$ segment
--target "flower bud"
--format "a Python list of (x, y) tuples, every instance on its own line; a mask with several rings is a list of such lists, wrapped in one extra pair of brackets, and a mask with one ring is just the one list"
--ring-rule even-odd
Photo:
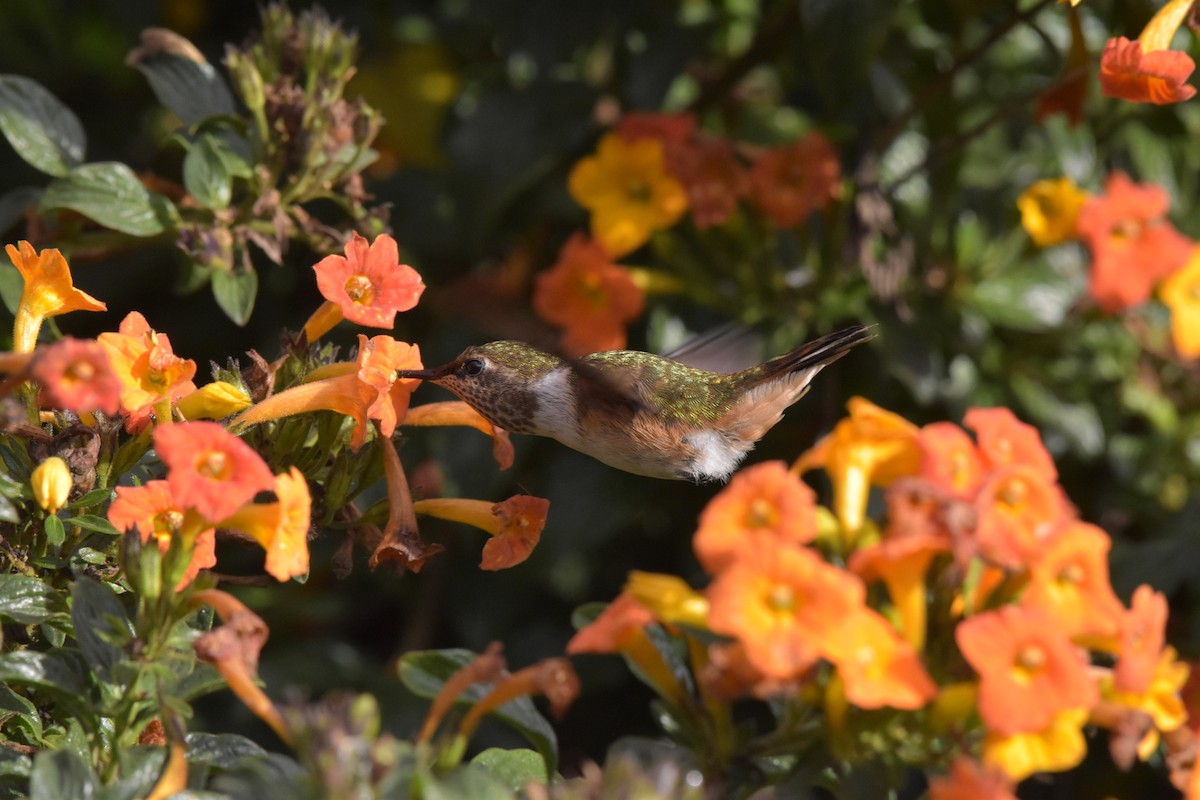
[(55, 456), (45, 460), (31, 473), (30, 480), (34, 496), (40, 507), (50, 514), (55, 514), (66, 504), (73, 482), (69, 467), (62, 458)]

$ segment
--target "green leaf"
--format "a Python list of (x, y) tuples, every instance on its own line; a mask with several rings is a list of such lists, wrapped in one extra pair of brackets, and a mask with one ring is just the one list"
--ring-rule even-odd
[[(405, 654), (399, 662), (399, 676), (407, 688), (419, 696), (429, 698), (435, 697), (447, 679), (475, 658), (476, 654), (463, 648), (429, 651), (416, 651)], [(547, 774), (555, 774), (557, 767), (557, 740), (553, 729), (537, 710), (529, 697), (519, 697), (500, 706), (490, 714), (526, 738), (543, 757)], [(477, 702), (490, 690), (490, 686), (477, 683), (468, 688), (456, 702), (465, 706)]]
[(132, 638), (132, 630), (123, 606), (112, 592), (96, 580), (81, 575), (76, 581), (72, 590), (72, 618), (75, 636), (84, 655), (91, 667), (106, 680), (111, 680), (112, 667), (122, 659), (122, 649), (112, 641), (124, 642)]
[(190, 194), (204, 207), (212, 209), (220, 209), (228, 207), (231, 199), (231, 176), (226, 168), (225, 161), (214, 145), (215, 138), (210, 135), (203, 135), (189, 146), (182, 168), (184, 184)]
[(32, 759), (27, 755), (20, 754), (5, 748), (0, 748), (0, 779), (7, 778), (16, 778), (24, 782), (28, 780), (32, 767)]
[(1026, 331), (1042, 331), (1060, 326), (1083, 289), (1081, 284), (1059, 274), (1044, 264), (1025, 263), (973, 284), (966, 292), (965, 302), (968, 307), (996, 325)]
[(48, 515), (44, 522), (44, 530), (47, 540), (51, 547), (57, 550), (62, 545), (65, 540), (65, 529), (62, 520), (56, 515)]
[(514, 794), (506, 785), (484, 769), (467, 765), (444, 775), (429, 775), (424, 777), (422, 797), (426, 800), (512, 800)]
[(188, 764), (200, 764), (214, 766), (224, 769), (231, 769), (246, 760), (255, 760), (263, 758), (268, 754), (263, 748), (247, 738), (234, 734), (189, 733), (186, 738)]
[(26, 77), (15, 75), (0, 75), (0, 130), (21, 158), (42, 172), (61, 177), (82, 162), (86, 148), (86, 137), (82, 126), (76, 115), (40, 84)]
[(121, 780), (104, 788), (104, 800), (136, 800), (147, 797), (160, 778), (168, 755), (167, 748), (155, 746), (135, 746), (121, 748), (118, 752)]
[(524, 749), (507, 750), (500, 748), (489, 748), (475, 756), (470, 763), (483, 768), (502, 781), (514, 792), (522, 789), (530, 783), (544, 784), (548, 782), (548, 776), (545, 769), (545, 763), (540, 754), (532, 750)]
[(112, 488), (98, 488), (91, 491), (81, 497), (77, 500), (69, 504), (69, 508), (87, 508), (95, 505), (106, 504), (113, 498), (114, 492)]
[(95, 515), (85, 514), (67, 518), (64, 522), (71, 524), (82, 529), (113, 536), (120, 536), (121, 532), (114, 527), (106, 518)]
[(10, 574), (0, 575), (0, 618), (24, 625), (29, 625), (41, 623), (54, 613), (64, 613), (67, 609), (64, 598), (51, 587), (40, 579), (31, 576)]
[[(36, 705), (26, 697), (17, 693), (7, 686), (0, 686), (0, 716), (6, 718), (4, 724), (8, 738), (27, 744), (36, 745), (42, 743), (43, 728), (40, 714)], [(25, 738), (13, 737), (13, 728), (24, 729)]]
[(176, 220), (175, 209), (166, 198), (146, 189), (127, 165), (117, 162), (98, 162), (79, 166), (47, 186), (41, 200), (41, 209), (48, 210), (64, 208), (73, 210), (111, 229), (139, 237), (154, 236), (173, 226)]
[(30, 800), (61, 800), (68, 798), (83, 800), (94, 797), (99, 789), (99, 784), (91, 768), (80, 756), (69, 750), (43, 751), (34, 759), (30, 782)]
[(43, 189), (39, 187), (29, 186), (23, 186), (12, 189), (0, 197), (0, 232), (6, 231), (22, 218), (26, 209), (31, 205), (36, 205), (40, 199)]
[(164, 52), (142, 58), (135, 66), (147, 78), (152, 90), (159, 101), (177, 115), (186, 127), (191, 127), (205, 119), (215, 116), (231, 116), (237, 114), (233, 97), (226, 83), (211, 64)]
[(218, 305), (230, 319), (240, 326), (244, 326), (250, 317), (255, 302), (258, 285), (257, 273), (253, 269), (242, 271), (236, 270), (229, 272), (215, 269), (212, 274), (212, 291)]
[(0, 654), (0, 682), (35, 687), (57, 696), (78, 699), (88, 691), (88, 685), (85, 668), (77, 652), (73, 650), (56, 649), (50, 652), (40, 652), (26, 650)]

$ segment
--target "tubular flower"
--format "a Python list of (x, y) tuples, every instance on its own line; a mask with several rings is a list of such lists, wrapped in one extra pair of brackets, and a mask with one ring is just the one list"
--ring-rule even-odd
[(828, 655), (837, 668), (843, 683), (846, 699), (859, 708), (872, 709), (886, 707), (911, 710), (923, 707), (937, 695), (937, 687), (926, 671), (913, 648), (896, 634), (893, 628), (877, 612), (864, 608), (841, 622), (839, 632)]
[(964, 424), (975, 432), (980, 451), (988, 468), (993, 470), (1013, 465), (1023, 465), (1048, 482), (1057, 481), (1057, 470), (1051, 457), (1045, 448), (1036, 428), (1020, 421), (1009, 409), (1003, 407), (987, 408), (969, 408), (964, 416)]
[(693, 541), (697, 559), (710, 574), (718, 573), (741, 553), (758, 549), (769, 549), (790, 544), (801, 545), (813, 541), (817, 532), (815, 494), (794, 474), (789, 472), (781, 460), (753, 465), (738, 471), (728, 485), (708, 503), (701, 515)]
[(1169, 197), (1162, 187), (1151, 184), (1134, 184), (1124, 173), (1116, 172), (1109, 177), (1104, 194), (1090, 198), (1081, 210), (1078, 222), (1079, 233), (1092, 253), (1090, 292), (1101, 309), (1108, 313), (1115, 313), (1142, 303), (1149, 298), (1156, 283), (1180, 269), (1192, 256), (1195, 244), (1180, 233), (1164, 218), (1169, 206)]
[(304, 328), (308, 341), (313, 342), (344, 318), (359, 325), (392, 329), (396, 313), (414, 308), (425, 288), (420, 276), (412, 267), (400, 263), (397, 242), (389, 234), (380, 234), (371, 245), (359, 233), (353, 233), (344, 250), (346, 256), (328, 255), (314, 266), (318, 288), (327, 301), (312, 316)]
[(960, 499), (971, 499), (985, 478), (984, 462), (975, 443), (961, 427), (949, 422), (937, 422), (922, 427), (917, 436), (917, 444), (921, 452), (920, 467), (920, 476), (939, 488)]
[(1071, 179), (1064, 176), (1056, 179), (1039, 180), (1026, 189), (1017, 199), (1017, 207), (1020, 212), (1022, 225), (1033, 241), (1040, 247), (1049, 247), (1064, 243), (1076, 237), (1079, 212), (1088, 198), (1088, 194), (1077, 186)]
[(1168, 613), (1168, 605), (1164, 595), (1143, 584), (1134, 591), (1129, 611), (1123, 617), (1119, 638), (1118, 659), (1114, 669), (1114, 686), (1119, 691), (1133, 693), (1144, 692), (1152, 680), (1165, 640), (1165, 629)]
[(1185, 358), (1194, 358), (1200, 355), (1200, 248), (1197, 248), (1183, 267), (1165, 280), (1160, 286), (1159, 294), (1163, 302), (1171, 311), (1171, 325), (1172, 337), (1176, 351)]
[(1113, 636), (1117, 631), (1125, 611), (1111, 588), (1107, 558), (1111, 543), (1106, 533), (1095, 526), (1079, 521), (1071, 521), (1060, 528), (1042, 546), (1040, 554), (1031, 562), (1029, 584), (1021, 598), (1021, 606), (1041, 610), (1059, 625), (1068, 636), (1099, 637)]
[(1187, 54), (1169, 49), (1172, 39), (1193, 5), (1193, 0), (1172, 0), (1160, 9), (1147, 25), (1136, 42), (1123, 37), (1108, 40), (1101, 58), (1099, 77), (1102, 93), (1108, 96), (1135, 102), (1145, 102), (1162, 105), (1188, 100), (1195, 95), (1196, 89), (1185, 83), (1196, 66)]
[(833, 509), (849, 545), (863, 524), (871, 485), (886, 486), (900, 477), (915, 474), (919, 471), (921, 454), (917, 444), (917, 428), (912, 423), (859, 397), (853, 397), (848, 404), (850, 416), (838, 423), (833, 431), (800, 457), (791, 469), (799, 473), (814, 467), (823, 467), (830, 477), (834, 488)]
[(471, 525), (487, 532), (492, 538), (484, 545), (481, 568), (487, 570), (498, 570), (514, 566), (526, 560), (539, 540), (547, 517), (549, 500), (525, 495), (515, 495), (504, 502), (494, 504), (487, 501), (455, 498), (437, 498), (418, 501), (413, 504), (416, 513)]
[(243, 387), (224, 381), (214, 381), (179, 399), (177, 407), (180, 414), (185, 420), (196, 420), (200, 419), (217, 420), (242, 411), (251, 405), (251, 399)]
[(41, 462), (31, 473), (30, 482), (34, 497), (39, 506), (50, 515), (56, 514), (66, 503), (73, 485), (73, 480), (70, 468), (64, 460), (56, 455)]
[(626, 592), (651, 611), (656, 619), (666, 623), (681, 623), (700, 629), (707, 629), (708, 602), (702, 594), (692, 589), (683, 579), (673, 575), (631, 571), (625, 587)]
[(731, 636), (743, 644), (749, 661), (767, 677), (790, 678), (798, 675), (832, 650), (846, 619), (864, 608), (864, 587), (856, 577), (826, 563), (813, 551), (801, 547), (787, 546), (771, 550), (760, 548), (745, 553), (716, 576), (706, 593), (710, 604), (709, 625), (713, 631)]
[(43, 319), (77, 310), (96, 311), (106, 310), (105, 304), (73, 286), (73, 280), (66, 260), (58, 249), (49, 248), (38, 253), (28, 241), (21, 240), (18, 246), (6, 245), (6, 253), (24, 280), (24, 288), (16, 310), (13, 337), (13, 347), (16, 352), (27, 353), (34, 350)]
[(1057, 485), (1048, 481), (1031, 467), (1021, 464), (993, 470), (974, 500), (978, 520), (976, 534), (980, 553), (995, 564), (1012, 569), (1021, 569), (1037, 559), (1044, 542), (1067, 515), (1067, 505)]
[(1188, 720), (1188, 712), (1181, 694), (1190, 674), (1189, 665), (1179, 661), (1175, 649), (1168, 646), (1163, 648), (1155, 663), (1151, 678), (1139, 692), (1125, 692), (1116, 688), (1111, 675), (1102, 675), (1100, 682), (1101, 695), (1125, 707), (1140, 711), (1150, 716), (1157, 731), (1168, 732), (1178, 729)]
[(152, 536), (159, 550), (164, 553), (169, 549), (173, 537), (185, 536), (185, 546), (191, 553), (188, 565), (175, 588), (177, 592), (187, 586), (202, 569), (215, 565), (215, 531), (211, 528), (197, 531), (200, 525), (186, 524), (187, 510), (176, 502), (166, 480), (152, 480), (141, 486), (133, 487), (116, 486), (116, 496), (108, 510), (108, 519), (117, 529), (128, 532), (136, 530), (143, 542), (148, 542)]
[(672, 226), (687, 208), (687, 195), (678, 181), (667, 172), (662, 142), (648, 137), (631, 141), (612, 133), (601, 138), (595, 155), (583, 159), (575, 165), (568, 179), (568, 189), (575, 200), (591, 212), (591, 233), (613, 257), (620, 257), (636, 249), (646, 242), (654, 231)]
[(959, 757), (951, 765), (947, 775), (931, 779), (929, 787), (929, 800), (1017, 800), (1012, 782), (1002, 771), (986, 767), (970, 758)]
[(108, 332), (100, 334), (97, 339), (109, 356), (113, 369), (122, 385), (120, 396), (121, 407), (129, 416), (125, 427), (132, 432), (140, 430), (149, 422), (151, 412), (161, 410), (160, 423), (169, 420), (169, 403), (197, 389), (192, 381), (196, 368), (195, 361), (182, 359), (174, 354), (168, 337), (151, 329), (144, 317), (139, 312), (130, 312), (121, 323), (117, 333)]
[(991, 732), (985, 735), (983, 746), (983, 761), (987, 766), (1000, 769), (1014, 781), (1019, 781), (1036, 772), (1064, 771), (1079, 764), (1087, 753), (1086, 741), (1082, 729), (1087, 720), (1087, 709), (1075, 708), (1056, 712), (1045, 727), (1038, 730), (1007, 735)]
[(614, 263), (601, 245), (577, 232), (563, 245), (556, 263), (549, 269), (537, 276), (532, 301), (535, 312), (544, 320), (564, 330), (562, 346), (568, 354), (577, 356), (599, 351), (621, 349), (626, 343), (625, 323), (642, 314), (646, 297), (627, 269)]
[(1084, 659), (1055, 621), (1038, 611), (1007, 606), (965, 619), (956, 629), (956, 639), (964, 657), (980, 676), (978, 703), (980, 714), (989, 731), (1001, 736), (1041, 731), (1053, 724), (1057, 713), (1072, 709), (1086, 711), (1097, 700), (1097, 688), (1087, 673)]
[(256, 424), (301, 413), (329, 410), (354, 418), (356, 424), (351, 436), (351, 448), (356, 453), (365, 441), (369, 420), (379, 420), (382, 435), (390, 437), (407, 410), (411, 393), (421, 381), (414, 379), (395, 379), (396, 370), (422, 369), (418, 346), (395, 341), (386, 334), (369, 338), (360, 334), (357, 363), (345, 362), (331, 365), (309, 375), (309, 382), (290, 388), (256, 404), (231, 421), (232, 426)]
[(856, 550), (849, 559), (848, 568), (865, 581), (882, 580), (888, 588), (889, 596), (899, 612), (904, 639), (918, 652), (923, 650), (926, 624), (926, 588), (925, 577), (931, 562), (939, 554), (949, 550), (949, 541), (946, 537), (930, 534), (915, 534), (906, 537), (887, 539), (878, 544)]
[(31, 376), (41, 386), (40, 405), (84, 414), (98, 410), (110, 416), (115, 415), (120, 407), (121, 383), (104, 348), (95, 341), (66, 337), (60, 341), (37, 350), (30, 369)]
[(309, 568), (309, 556), (307, 536), (311, 520), (311, 499), (306, 480), (298, 468), (293, 467), (287, 472), (274, 477), (275, 502), (262, 504), (248, 503), (218, 523), (220, 527), (240, 530), (255, 539), (266, 550), (265, 571), (280, 581), (306, 574)]
[(474, 428), (493, 438), (493, 457), (502, 470), (510, 468), (513, 464), (515, 454), (508, 432), (495, 426), (464, 401), (443, 401), (423, 404), (409, 409), (402, 422), (406, 426), (441, 426), (460, 425)]
[(819, 132), (811, 132), (790, 145), (769, 149), (756, 159), (750, 170), (750, 198), (778, 228), (792, 228), (804, 222), (811, 213), (823, 209), (827, 203), (841, 196), (841, 174), (837, 154), (828, 140)]
[(254, 498), (258, 492), (275, 488), (275, 480), (261, 456), (240, 439), (229, 433), (219, 423), (201, 421), (185, 423), (161, 425), (154, 431), (154, 447), (168, 470), (167, 479), (175, 500), (184, 508), (194, 508), (204, 519), (213, 522), (225, 519)]
[(1071, 126), (1078, 126), (1083, 117), (1083, 106), (1089, 92), (1090, 80), (1087, 69), (1091, 59), (1079, 14), (1075, 11), (1073, 2), (1068, 14), (1071, 39), (1059, 81), (1039, 96), (1035, 114), (1037, 120), (1041, 121), (1058, 112), (1066, 115)]

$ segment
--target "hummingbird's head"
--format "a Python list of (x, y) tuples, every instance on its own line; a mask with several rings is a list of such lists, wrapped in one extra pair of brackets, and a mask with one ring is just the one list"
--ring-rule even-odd
[(398, 371), (396, 378), (416, 378), (429, 381), (450, 390), (495, 425), (515, 433), (529, 432), (531, 422), (538, 400), (532, 385), (562, 363), (561, 359), (538, 350), (524, 343), (512, 341), (499, 341), (468, 348), (452, 361), (432, 369)]

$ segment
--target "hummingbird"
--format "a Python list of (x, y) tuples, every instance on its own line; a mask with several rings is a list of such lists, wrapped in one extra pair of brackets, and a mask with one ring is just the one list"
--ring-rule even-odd
[(784, 411), (806, 393), (817, 372), (875, 335), (869, 326), (857, 325), (821, 337), (783, 355), (740, 371), (722, 374), (690, 366), (672, 358), (641, 351), (619, 350), (595, 353), (579, 358), (562, 358), (517, 341), (497, 341), (468, 348), (452, 361), (432, 369), (397, 371), (397, 377), (427, 380), (452, 392), (496, 426), (514, 433), (546, 436), (613, 467), (638, 475), (697, 482), (726, 481), (749, 451), (782, 417)]

